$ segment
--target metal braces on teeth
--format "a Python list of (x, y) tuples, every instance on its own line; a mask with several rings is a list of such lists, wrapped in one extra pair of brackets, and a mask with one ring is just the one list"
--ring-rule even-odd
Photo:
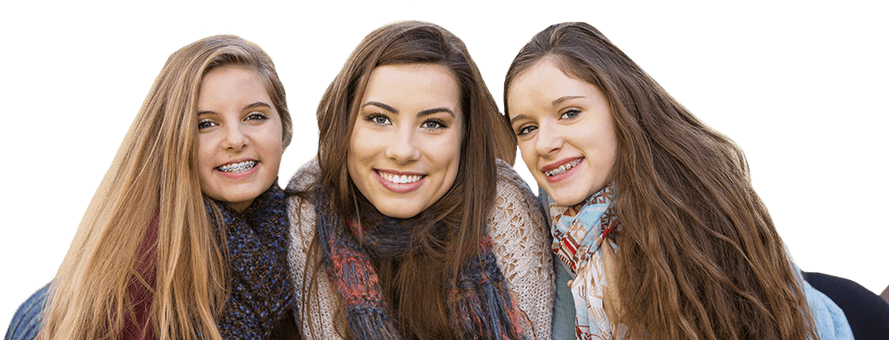
[(578, 159), (571, 162), (562, 165), (558, 168), (548, 172), (544, 172), (546, 176), (554, 176), (563, 173), (568, 170), (569, 170), (575, 166), (580, 163), (581, 159)]
[(241, 172), (246, 171), (252, 169), (255, 165), (257, 161), (246, 161), (248, 162), (243, 162), (235, 164), (226, 165), (218, 167), (219, 170), (223, 172)]

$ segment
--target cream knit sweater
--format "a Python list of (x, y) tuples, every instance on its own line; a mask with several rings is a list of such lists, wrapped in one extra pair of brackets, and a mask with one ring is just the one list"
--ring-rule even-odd
[[(498, 178), (496, 185), (497, 198), (488, 220), (488, 233), (493, 239), (496, 258), (513, 296), (532, 324), (524, 326), (523, 334), (526, 338), (551, 339), (552, 315), (555, 292), (555, 276), (553, 270), (551, 243), (548, 229), (537, 200), (526, 184), (510, 166), (501, 160), (497, 160)], [(318, 277), (316, 294), (307, 300), (311, 307), (305, 314), (303, 302), (308, 293), (307, 285), (303, 285), (303, 279), (307, 274), (311, 280), (311, 266), (307, 266), (307, 258), (315, 232), (315, 216), (314, 207), (310, 202), (297, 197), (292, 197), (287, 200), (291, 223), (291, 247), (288, 257), (292, 272), (296, 306), (294, 310), (296, 319), (301, 321), (302, 339), (343, 339), (345, 321), (341, 312), (338, 297), (329, 282), (324, 267)], [(287, 189), (304, 189), (317, 180), (320, 174), (317, 161), (313, 160), (299, 169), (291, 179)]]

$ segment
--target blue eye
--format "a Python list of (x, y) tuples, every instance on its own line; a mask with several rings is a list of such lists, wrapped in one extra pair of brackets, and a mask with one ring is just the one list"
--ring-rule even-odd
[(431, 130), (435, 130), (447, 128), (447, 127), (444, 123), (439, 120), (435, 119), (431, 119), (424, 121), (421, 125), (422, 128)]
[(572, 108), (573, 109), (570, 109), (561, 114), (560, 118), (565, 119), (571, 119), (576, 117), (579, 115), (580, 111)]
[(376, 113), (377, 114), (372, 114), (366, 117), (365, 120), (377, 125), (390, 125), (391, 123), (388, 117), (382, 114)]
[(529, 125), (531, 126), (526, 126), (521, 128), (516, 132), (516, 136), (521, 136), (526, 135), (532, 132), (537, 129), (537, 126)]

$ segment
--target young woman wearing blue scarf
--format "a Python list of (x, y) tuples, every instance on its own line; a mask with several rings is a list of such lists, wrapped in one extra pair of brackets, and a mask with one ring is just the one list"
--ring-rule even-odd
[(569, 277), (558, 288), (570, 290), (558, 304), (567, 308), (568, 327), (580, 339), (851, 339), (850, 327), (841, 310), (831, 300), (805, 282), (789, 256), (764, 205), (751, 186), (748, 167), (742, 151), (733, 142), (697, 119), (597, 30), (586, 23), (562, 23), (543, 30), (521, 49), (508, 70), (505, 82), (505, 112), (516, 135), (522, 158), (541, 188), (541, 198), (552, 220), (553, 248)]

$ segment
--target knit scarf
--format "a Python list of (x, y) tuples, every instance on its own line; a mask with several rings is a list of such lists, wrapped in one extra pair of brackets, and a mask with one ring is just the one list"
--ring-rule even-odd
[(619, 231), (619, 225), (612, 204), (615, 198), (613, 186), (608, 186), (576, 205), (568, 207), (560, 206), (547, 195), (541, 194), (547, 204), (552, 218), (553, 250), (573, 276), (570, 284), (575, 306), (575, 329), (578, 339), (620, 339), (625, 329), (619, 326), (619, 304), (613, 287), (609, 288), (607, 280), (609, 264), (613, 259), (617, 247), (616, 242)]
[[(333, 209), (332, 190), (321, 186), (316, 190), (313, 200), (317, 216), (316, 229), (321, 245), (322, 260), (326, 266), (329, 279), (338, 292), (352, 337), (359, 339), (401, 339), (400, 335), (392, 319), (371, 259), (395, 259), (410, 254), (413, 226), (412, 220), (403, 220), (384, 216), (369, 204), (360, 213), (362, 224), (350, 220), (345, 222)], [(492, 241), (485, 235), (478, 246), (479, 256), (472, 256), (462, 265), (457, 274), (457, 284), (448, 288), (447, 302), (452, 330), (464, 339), (518, 339), (521, 331), (520, 313), (515, 309), (504, 279), (492, 250)], [(442, 226), (436, 224), (434, 232), (441, 236), (445, 231)], [(449, 278), (441, 278), (450, 282)]]
[[(286, 312), (294, 301), (287, 258), (289, 222), (285, 207), (284, 194), (276, 181), (272, 186), (254, 200), (248, 208), (241, 212), (235, 211), (222, 202), (216, 202), (221, 214), (222, 224), (218, 221), (209, 201), (205, 200), (205, 205), (217, 232), (217, 236), (224, 235), (229, 258), (231, 291), (220, 316), (217, 320), (218, 329), (224, 339), (267, 339), (271, 333), (273, 326), (283, 317), (292, 317)], [(226, 232), (220, 233), (220, 227), (224, 227)]]

